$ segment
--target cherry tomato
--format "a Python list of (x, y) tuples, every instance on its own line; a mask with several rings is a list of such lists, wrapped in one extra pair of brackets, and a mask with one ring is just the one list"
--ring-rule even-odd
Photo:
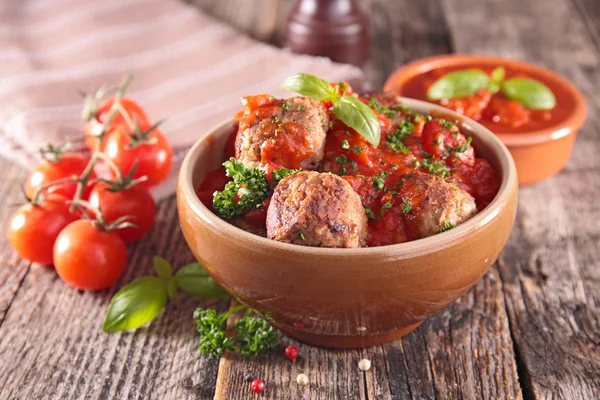
[[(89, 161), (89, 158), (76, 154), (63, 154), (58, 161), (54, 162), (44, 161), (33, 170), (28, 177), (26, 183), (26, 193), (31, 199), (40, 187), (51, 182), (72, 177), (77, 177), (83, 172)], [(61, 194), (70, 199), (74, 197), (77, 186), (77, 182), (71, 182), (51, 187), (47, 192)], [(83, 199), (87, 198), (92, 187), (88, 187), (84, 192)], [(97, 177), (93, 171), (89, 179)]]
[(473, 163), (474, 158), (474, 152), (472, 146), (468, 145), (466, 137), (461, 133), (456, 125), (440, 119), (434, 119), (424, 125), (422, 136), (422, 147), (424, 151), (440, 158), (446, 156), (453, 154), (463, 162)]
[(156, 207), (154, 200), (147, 189), (137, 185), (121, 191), (115, 192), (108, 190), (110, 185), (103, 183), (99, 183), (93, 186), (90, 196), (89, 201), (95, 208), (100, 208), (104, 215), (106, 223), (110, 223), (123, 216), (129, 216), (128, 221), (136, 225), (138, 227), (129, 227), (114, 231), (127, 243), (133, 242), (140, 239), (146, 235), (152, 227), (155, 219)]
[[(172, 150), (165, 136), (157, 128), (149, 135), (149, 139), (153, 141), (152, 143), (140, 143), (131, 148), (132, 138), (128, 129), (118, 128), (107, 139), (105, 143), (105, 153), (116, 165), (120, 167), (123, 174), (128, 175), (134, 165), (138, 164), (133, 178), (138, 178), (144, 176), (148, 176), (148, 180), (140, 185), (145, 187), (152, 187), (160, 183), (166, 179), (170, 171), (172, 164)], [(145, 131), (149, 129), (151, 125), (145, 124), (141, 124), (141, 130)]]
[(29, 261), (51, 266), (53, 262), (53, 248), (55, 241), (61, 230), (73, 221), (77, 220), (77, 216), (69, 212), (68, 199), (61, 195), (51, 194), (38, 205), (27, 204), (18, 209), (12, 218), (9, 226), (8, 237), (11, 246), (20, 257)]
[[(120, 102), (121, 110), (117, 112), (111, 123), (112, 128), (123, 125), (132, 128), (137, 120), (140, 124), (149, 122), (148, 118), (144, 110), (133, 100), (124, 96)], [(86, 143), (89, 149), (94, 151), (98, 141), (97, 136), (102, 132), (103, 126), (110, 114), (109, 112), (114, 102), (114, 96), (103, 102), (98, 108), (96, 117), (88, 121), (85, 128), (85, 133)], [(105, 143), (107, 137), (111, 135), (114, 130), (110, 129), (105, 136)], [(130, 122), (133, 125), (129, 126)]]
[(103, 231), (90, 220), (78, 220), (68, 225), (61, 231), (56, 240), (53, 251), (54, 262), (56, 270), (61, 279), (70, 285), (83, 290), (101, 290), (109, 287), (117, 281), (123, 273), (127, 264), (127, 251), (125, 243), (115, 231)]

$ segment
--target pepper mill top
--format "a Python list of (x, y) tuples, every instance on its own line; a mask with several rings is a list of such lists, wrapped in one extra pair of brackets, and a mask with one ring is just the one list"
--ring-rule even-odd
[(367, 21), (355, 0), (297, 0), (291, 8), (289, 13), (285, 30), (284, 46), (294, 52), (329, 57), (334, 61), (351, 63), (359, 66), (367, 59), (369, 47), (369, 37)]

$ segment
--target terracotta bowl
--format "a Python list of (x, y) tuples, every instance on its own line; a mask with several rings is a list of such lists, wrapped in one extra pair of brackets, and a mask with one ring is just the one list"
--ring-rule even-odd
[(478, 55), (443, 55), (417, 60), (398, 69), (389, 77), (384, 86), (384, 90), (390, 90), (402, 96), (404, 84), (416, 76), (438, 68), (455, 67), (489, 66), (494, 67), (502, 65), (507, 68), (519, 70), (540, 80), (553, 90), (557, 98), (558, 106), (564, 106), (569, 110), (564, 117), (557, 119), (555, 124), (547, 128), (526, 132), (512, 133), (494, 132), (508, 148), (514, 159), (517, 168), (519, 184), (524, 185), (536, 182), (554, 175), (560, 171), (567, 163), (571, 155), (577, 132), (585, 120), (587, 113), (587, 104), (584, 96), (573, 84), (561, 76), (547, 69), (521, 61), (497, 57)]
[(393, 340), (410, 332), (420, 325), (425, 318), (440, 310), (462, 295), (482, 277), (494, 262), (505, 245), (514, 223), (517, 200), (517, 179), (514, 163), (506, 147), (486, 128), (466, 118), (435, 105), (411, 99), (403, 99), (404, 103), (413, 110), (426, 114), (443, 115), (460, 121), (461, 130), (472, 139), (478, 155), (485, 157), (502, 175), (502, 183), (498, 194), (491, 204), (470, 220), (454, 229), (430, 237), (407, 243), (372, 248), (344, 249), (315, 248), (276, 242), (244, 231), (220, 219), (201, 203), (195, 193), (207, 172), (222, 164), (225, 142), (232, 132), (233, 120), (225, 123), (197, 142), (187, 155), (180, 169), (177, 192), (177, 202), (181, 226), (189, 247), (208, 273), (234, 297), (264, 314), (281, 330), (307, 343), (330, 347), (367, 347)]

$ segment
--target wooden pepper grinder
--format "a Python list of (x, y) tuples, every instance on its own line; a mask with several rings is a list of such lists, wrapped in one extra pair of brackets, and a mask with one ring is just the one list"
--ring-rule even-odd
[(359, 66), (367, 59), (369, 47), (369, 37), (367, 21), (355, 0), (296, 0), (292, 7), (288, 16), (285, 32), (284, 46), (294, 52), (329, 57), (334, 61), (351, 63)]

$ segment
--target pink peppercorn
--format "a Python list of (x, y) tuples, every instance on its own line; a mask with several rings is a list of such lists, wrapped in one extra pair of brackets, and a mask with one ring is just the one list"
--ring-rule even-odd
[(259, 394), (263, 392), (264, 390), (265, 385), (263, 381), (259, 379), (256, 379), (252, 381), (251, 386), (251, 390), (255, 393)]
[(284, 354), (287, 359), (292, 360), (296, 359), (298, 356), (298, 349), (294, 346), (290, 345), (285, 348)]

